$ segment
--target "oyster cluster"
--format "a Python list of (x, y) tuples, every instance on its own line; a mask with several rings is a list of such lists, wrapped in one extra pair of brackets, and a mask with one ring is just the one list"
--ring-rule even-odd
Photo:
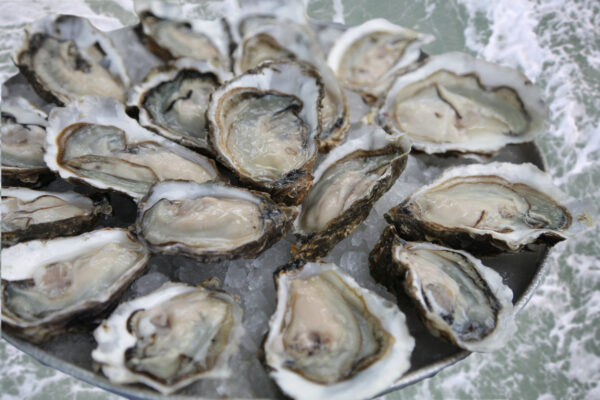
[[(2, 107), (2, 247), (2, 278), (2, 328), (31, 342), (42, 342), (66, 331), (93, 331), (97, 347), (91, 354), (97, 369), (115, 384), (140, 383), (168, 395), (202, 378), (224, 379), (245, 335), (244, 324), (254, 316), (244, 314), (241, 298), (222, 289), (217, 278), (202, 282), (167, 282), (149, 294), (135, 298), (122, 296), (145, 269), (150, 258), (182, 256), (202, 265), (240, 258), (255, 258), (282, 239), (294, 242), (287, 262), (274, 271), (274, 286), (258, 289), (276, 292), (276, 309), (261, 310), (272, 314), (259, 357), (283, 393), (297, 399), (367, 399), (388, 390), (411, 368), (411, 354), (428, 350), (415, 346), (414, 329), (407, 324), (402, 296), (409, 296), (430, 334), (469, 351), (493, 351), (505, 345), (514, 331), (513, 293), (499, 274), (475, 257), (525, 251), (535, 245), (550, 246), (567, 237), (575, 221), (566, 197), (532, 164), (487, 163), (454, 167), (394, 206), (385, 216), (388, 224), (363, 269), (400, 299), (397, 304), (387, 300), (326, 258), (336, 245), (352, 234), (405, 170), (410, 152), (454, 157), (461, 165), (469, 154), (485, 161), (507, 145), (529, 142), (544, 130), (546, 111), (536, 88), (520, 72), (460, 53), (429, 56), (421, 49), (435, 38), (378, 18), (352, 28), (308, 19), (301, 1), (250, 1), (228, 7), (218, 19), (193, 19), (182, 7), (167, 1), (136, 1), (140, 24), (109, 35), (96, 29), (87, 20), (69, 15), (49, 16), (28, 26), (13, 59), (21, 74), (4, 85)], [(131, 55), (124, 51), (123, 39), (130, 42)]]

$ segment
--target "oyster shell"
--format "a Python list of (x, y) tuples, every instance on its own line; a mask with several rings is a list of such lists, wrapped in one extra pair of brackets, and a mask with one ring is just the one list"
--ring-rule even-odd
[(502, 282), (502, 277), (496, 272), (468, 253), (424, 242), (405, 242), (396, 235), (394, 227), (388, 226), (370, 256), (370, 265), (371, 275), (379, 282), (398, 295), (399, 287), (403, 287), (404, 291), (414, 302), (424, 323), (433, 335), (444, 339), (470, 351), (485, 352), (496, 350), (506, 345), (516, 329), (514, 321), (511, 289)]
[(573, 220), (572, 215), (564, 205), (567, 199), (553, 184), (550, 177), (531, 164), (490, 163), (485, 165), (477, 164), (450, 168), (432, 183), (420, 189), (388, 212), (385, 217), (388, 222), (394, 224), (400, 236), (407, 239), (434, 241), (451, 247), (464, 249), (476, 254), (492, 254), (504, 251), (516, 252), (532, 243), (544, 243), (550, 245), (565, 239)]
[(47, 121), (47, 114), (22, 97), (17, 96), (3, 99), (2, 106), (2, 124), (0, 128), (2, 147), (2, 185), (23, 185), (34, 186), (42, 183), (53, 176), (43, 160)]
[(168, 282), (150, 294), (121, 304), (93, 333), (98, 346), (92, 353), (92, 357), (112, 383), (142, 383), (165, 394), (170, 394), (202, 378), (223, 378), (229, 376), (228, 360), (237, 349), (240, 338), (243, 333), (242, 320), (243, 310), (234, 297), (222, 291), (199, 286), (195, 287), (180, 283)]
[(62, 236), (76, 235), (92, 228), (101, 213), (107, 214), (111, 213), (111, 207), (106, 201), (94, 202), (89, 198), (74, 192), (66, 192), (60, 193), (41, 191), (15, 187), (15, 188), (2, 188), (2, 201), (1, 205), (2, 217), (2, 247), (10, 246), (22, 241), (36, 239), (47, 239)]
[(422, 67), (398, 77), (386, 94), (377, 114), (377, 122), (391, 133), (406, 132), (413, 141), (413, 148), (429, 153), (456, 152), (490, 154), (499, 150), (507, 144), (529, 142), (544, 130), (547, 111), (541, 99), (539, 91), (521, 72), (460, 53), (448, 53), (428, 58)]
[(126, 93), (130, 83), (124, 63), (109, 38), (105, 34), (93, 27), (87, 19), (71, 15), (60, 15), (43, 18), (26, 27), (23, 43), (14, 56), (14, 62), (41, 96), (60, 105), (66, 104), (83, 95), (102, 95), (112, 97), (122, 102), (126, 102)]
[(299, 215), (294, 225), (300, 244), (294, 251), (294, 256), (310, 260), (325, 256), (336, 244), (354, 231), (356, 227), (366, 219), (373, 205), (394, 183), (405, 168), (411, 143), (403, 137), (390, 135), (374, 124), (363, 135), (336, 148), (321, 162), (315, 172), (314, 184), (301, 207)]
[(256, 6), (247, 6), (245, 2), (237, 20), (230, 23), (237, 28), (237, 47), (233, 54), (235, 74), (241, 74), (268, 61), (288, 60), (306, 62), (316, 68), (321, 77), (324, 89), (321, 110), (322, 132), (320, 138), (320, 151), (326, 152), (341, 143), (349, 127), (349, 113), (345, 95), (333, 72), (327, 65), (318, 43), (310, 29), (302, 5), (297, 2), (289, 2), (281, 4), (267, 1)]
[(394, 75), (400, 73), (416, 62), (421, 56), (421, 47), (433, 41), (435, 37), (393, 24), (384, 19), (371, 19), (360, 25), (347, 29), (335, 42), (328, 55), (327, 60), (328, 64), (344, 87), (361, 93), (368, 98), (377, 98), (391, 82)]
[(108, 307), (143, 270), (150, 255), (144, 246), (135, 240), (124, 229), (108, 228), (68, 238), (59, 238), (45, 241), (37, 240), (19, 244), (2, 250), (2, 317), (3, 329), (25, 337), (29, 340), (39, 342), (70, 328), (74, 319), (79, 318), (90, 319)]
[(208, 153), (213, 152), (206, 139), (207, 131), (207, 123), (205, 117), (210, 95), (214, 90), (232, 77), (230, 73), (220, 70), (205, 62), (189, 59), (179, 59), (167, 67), (160, 67), (151, 71), (141, 84), (134, 87), (129, 96), (128, 105), (136, 108), (139, 113), (139, 120), (141, 125), (153, 130), (167, 138), (185, 146)]
[(301, 202), (312, 183), (312, 168), (318, 152), (318, 139), (321, 129), (319, 114), (319, 105), (322, 94), (321, 83), (314, 69), (304, 64), (280, 61), (276, 63), (267, 63), (232, 80), (213, 92), (207, 114), (209, 125), (209, 142), (215, 150), (218, 160), (237, 175), (242, 181), (269, 192), (275, 201), (296, 204)]
[(410, 367), (410, 355), (414, 347), (414, 339), (409, 334), (404, 315), (396, 306), (368, 290), (361, 287), (348, 275), (333, 264), (324, 262), (310, 263), (297, 262), (281, 268), (274, 274), (277, 288), (277, 308), (270, 321), (270, 329), (264, 345), (266, 363), (270, 370), (270, 375), (287, 395), (296, 399), (364, 399), (372, 397), (385, 390)]
[(135, 1), (135, 9), (140, 21), (149, 49), (159, 57), (166, 61), (176, 58), (187, 57), (205, 61), (220, 69), (230, 71), (231, 67), (230, 53), (231, 41), (228, 24), (223, 18), (214, 21), (191, 18), (180, 5), (161, 1)]
[(136, 228), (140, 238), (154, 251), (166, 254), (180, 254), (206, 262), (213, 262), (240, 257), (253, 258), (282, 238), (290, 227), (297, 213), (295, 208), (275, 204), (264, 194), (215, 182), (199, 183), (176, 181), (166, 181), (154, 185), (148, 194), (139, 204)]
[(219, 176), (214, 161), (151, 132), (126, 115), (123, 105), (113, 99), (99, 96), (85, 96), (63, 108), (55, 108), (51, 113), (47, 132), (45, 162), (51, 169), (58, 172), (63, 179), (81, 180), (100, 189), (113, 189), (124, 193), (137, 200), (144, 196), (152, 185), (156, 182), (168, 179), (185, 179), (201, 182), (217, 179)]

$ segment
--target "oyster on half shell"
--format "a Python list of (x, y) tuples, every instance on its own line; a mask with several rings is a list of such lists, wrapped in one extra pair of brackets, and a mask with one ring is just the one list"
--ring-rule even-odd
[(496, 350), (504, 347), (516, 329), (514, 319), (511, 289), (502, 282), (502, 277), (496, 272), (468, 253), (424, 242), (407, 242), (400, 239), (392, 226), (388, 226), (370, 256), (370, 274), (379, 282), (398, 295), (398, 291), (401, 285), (404, 292), (412, 299), (418, 310), (422, 320), (432, 334), (470, 351), (485, 352)]
[(49, 101), (55, 102), (60, 105), (66, 104), (83, 95), (100, 95), (112, 97), (124, 103), (130, 80), (124, 63), (108, 36), (92, 26), (87, 19), (71, 15), (59, 15), (44, 18), (33, 23), (26, 28), (23, 43), (14, 56), (14, 62), (40, 95)]
[(112, 383), (143, 383), (164, 394), (172, 393), (199, 379), (229, 377), (228, 360), (237, 349), (243, 331), (242, 321), (243, 311), (237, 300), (230, 294), (213, 288), (201, 286), (191, 286), (181, 283), (168, 282), (149, 294), (121, 304), (93, 333), (98, 345), (91, 356)]
[(319, 114), (322, 86), (316, 70), (306, 64), (281, 61), (274, 63), (266, 63), (228, 82), (213, 92), (207, 114), (209, 125), (209, 142), (215, 150), (218, 160), (237, 175), (242, 181), (262, 190), (269, 192), (275, 201), (294, 205), (301, 202), (312, 183), (312, 170), (318, 151), (318, 140), (321, 130)]
[(253, 258), (281, 239), (290, 227), (297, 213), (295, 208), (275, 204), (264, 194), (215, 182), (199, 183), (180, 181), (164, 181), (153, 186), (146, 197), (139, 204), (136, 228), (140, 237), (153, 251), (165, 254), (179, 254), (197, 259), (203, 262), (213, 262), (240, 257)]
[(375, 396), (389, 387), (408, 370), (414, 341), (407, 328), (404, 314), (393, 304), (357, 284), (353, 279), (334, 264), (322, 262), (311, 263), (297, 262), (280, 268), (275, 274), (277, 293), (277, 308), (270, 321), (270, 329), (264, 345), (265, 357), (271, 376), (286, 394), (296, 399), (367, 399)]
[(429, 57), (421, 67), (398, 77), (387, 92), (377, 111), (377, 122), (391, 133), (404, 132), (412, 139), (414, 148), (431, 154), (449, 152), (492, 154), (508, 144), (530, 142), (544, 130), (547, 111), (538, 89), (522, 74), (516, 70), (471, 57), (466, 54), (453, 52)]
[(371, 125), (360, 137), (349, 141), (331, 151), (319, 165), (315, 172), (314, 184), (301, 206), (299, 215), (294, 225), (296, 234), (301, 242), (293, 249), (294, 257), (312, 260), (325, 256), (335, 245), (353, 232), (355, 228), (367, 218), (373, 206), (386, 191), (390, 189), (405, 168), (411, 143), (404, 137), (390, 135), (376, 125)]
[(71, 328), (73, 319), (91, 319), (110, 306), (126, 288), (143, 270), (149, 257), (149, 252), (125, 230), (107, 228), (72, 237), (47, 240), (36, 240), (18, 244), (2, 250), (2, 328), (36, 342), (42, 341)]
[(574, 218), (565, 206), (567, 198), (552, 182), (550, 177), (531, 164), (495, 163), (451, 167), (432, 183), (418, 190), (385, 215), (387, 221), (394, 224), (399, 234), (405, 239), (434, 241), (451, 247), (464, 249), (476, 254), (492, 254), (504, 251), (516, 252), (533, 243), (543, 243), (551, 245), (565, 239)]

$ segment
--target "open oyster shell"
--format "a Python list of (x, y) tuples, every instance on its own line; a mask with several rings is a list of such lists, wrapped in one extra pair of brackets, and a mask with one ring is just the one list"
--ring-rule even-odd
[(377, 112), (377, 122), (391, 133), (406, 132), (413, 141), (414, 148), (431, 154), (449, 152), (492, 154), (508, 144), (530, 142), (544, 130), (547, 110), (541, 99), (539, 90), (522, 74), (516, 70), (471, 57), (466, 54), (452, 52), (428, 58), (423, 66), (397, 78), (388, 91)]
[(393, 304), (357, 284), (354, 279), (333, 264), (324, 262), (308, 263), (299, 262), (280, 268), (275, 274), (277, 293), (277, 308), (270, 321), (270, 329), (264, 345), (265, 357), (271, 376), (286, 394), (296, 399), (364, 399), (372, 397), (385, 390), (409, 368), (414, 341), (407, 328), (404, 314)]
[(161, 66), (151, 71), (141, 84), (134, 87), (129, 95), (128, 106), (134, 107), (138, 110), (139, 120), (141, 125), (155, 131), (165, 137), (187, 147), (207, 153), (211, 153), (212, 149), (207, 142), (207, 124), (205, 116), (209, 101), (210, 95), (214, 90), (232, 77), (231, 73), (216, 68), (207, 62), (190, 59), (182, 58), (167, 66)]
[(228, 360), (237, 349), (243, 330), (242, 322), (243, 310), (234, 297), (222, 291), (201, 286), (194, 287), (181, 283), (168, 282), (150, 294), (121, 304), (93, 333), (98, 346), (92, 353), (92, 357), (112, 383), (143, 383), (164, 394), (170, 394), (201, 378), (223, 378), (229, 376)]
[(165, 254), (179, 254), (198, 259), (203, 262), (213, 262), (240, 257), (253, 258), (281, 239), (290, 227), (297, 213), (295, 208), (275, 204), (264, 194), (215, 182), (199, 183), (179, 181), (166, 181), (154, 185), (146, 197), (140, 202), (136, 227), (139, 236), (153, 251)]
[(106, 201), (94, 202), (89, 198), (74, 192), (67, 192), (59, 193), (55, 192), (39, 191), (23, 188), (2, 188), (2, 247), (10, 246), (22, 241), (36, 239), (47, 239), (59, 236), (66, 236), (75, 235), (91, 229), (98, 218), (102, 214), (107, 214), (111, 213), (111, 207)]
[(224, 18), (211, 21), (192, 18), (187, 14), (185, 8), (180, 5), (163, 1), (149, 0), (135, 0), (135, 10), (139, 17), (148, 48), (165, 61), (177, 58), (187, 57), (205, 61), (220, 69), (230, 71), (231, 67), (230, 53), (231, 41), (229, 28)]
[(318, 151), (318, 139), (321, 129), (319, 114), (322, 86), (316, 71), (306, 64), (281, 61), (274, 63), (266, 63), (230, 81), (213, 92), (207, 114), (209, 125), (209, 142), (215, 150), (218, 160), (237, 175), (241, 180), (269, 193), (275, 201), (296, 204), (301, 202), (312, 183), (312, 170)]
[(424, 242), (407, 242), (400, 239), (392, 226), (388, 226), (370, 255), (370, 274), (379, 282), (398, 295), (400, 285), (416, 306), (423, 322), (434, 336), (440, 337), (469, 351), (486, 352), (502, 348), (512, 336), (516, 328), (514, 321), (511, 289), (502, 282), (502, 277), (496, 272), (468, 253)]
[(10, 97), (3, 99), (1, 116), (2, 124), (0, 128), (2, 148), (2, 186), (22, 185), (33, 186), (39, 185), (53, 176), (43, 160), (47, 121), (47, 114), (35, 106), (23, 97), (17, 96)]
[(336, 40), (328, 55), (327, 62), (343, 86), (363, 94), (367, 98), (377, 98), (388, 86), (395, 74), (400, 73), (418, 60), (421, 55), (421, 47), (433, 41), (435, 37), (393, 24), (384, 19), (371, 19), (359, 25), (348, 29)]
[(319, 165), (314, 174), (314, 183), (303, 203), (294, 225), (300, 243), (294, 250), (294, 257), (312, 260), (323, 257), (340, 241), (353, 232), (356, 227), (366, 219), (373, 205), (394, 183), (405, 168), (411, 143), (404, 137), (390, 135), (374, 124), (360, 137), (349, 141), (331, 151)]
[(324, 89), (321, 109), (322, 131), (320, 138), (320, 151), (326, 152), (340, 143), (348, 130), (350, 117), (345, 95), (333, 72), (328, 66), (317, 41), (309, 27), (303, 5), (296, 1), (289, 2), (266, 1), (257, 3), (249, 2), (243, 3), (238, 15), (231, 22), (237, 46), (233, 54), (235, 74), (241, 74), (268, 61), (290, 60), (310, 63), (320, 74)]
[(106, 228), (73, 237), (48, 240), (36, 240), (23, 243), (2, 250), (2, 328), (36, 342), (42, 341), (63, 331), (70, 329), (76, 319), (90, 319), (109, 307), (135, 278), (142, 272), (149, 257), (149, 253), (143, 245), (131, 237), (127, 230)]
[(99, 96), (85, 96), (63, 108), (55, 108), (51, 113), (47, 130), (45, 162), (53, 170), (58, 172), (63, 179), (79, 180), (101, 189), (110, 189), (122, 192), (138, 200), (146, 194), (153, 183), (168, 179), (185, 179), (201, 182), (217, 179), (219, 176), (214, 161), (162, 137), (142, 127), (132, 118), (128, 117), (122, 104), (113, 99)]
[(551, 178), (532, 164), (495, 163), (475, 164), (450, 168), (432, 183), (418, 190), (385, 215), (387, 221), (394, 224), (399, 234), (405, 239), (434, 241), (455, 248), (465, 249), (475, 254), (492, 254), (504, 251), (516, 252), (532, 243), (543, 243), (551, 245), (565, 239), (574, 218), (565, 206), (567, 198), (552, 182)]
[(66, 104), (83, 95), (102, 95), (112, 97), (122, 102), (126, 102), (126, 95), (130, 82), (124, 63), (108, 36), (92, 26), (87, 19), (71, 15), (58, 15), (44, 18), (33, 23), (26, 28), (23, 43), (14, 56), (14, 62), (40, 95), (47, 100), (61, 105)]

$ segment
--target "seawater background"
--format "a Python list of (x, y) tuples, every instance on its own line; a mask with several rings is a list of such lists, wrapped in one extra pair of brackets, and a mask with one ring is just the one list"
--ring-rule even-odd
[[(365, 1), (306, 1), (311, 16), (355, 25), (368, 18), (385, 17), (396, 23), (434, 34), (438, 39), (425, 50), (432, 54), (454, 50), (463, 51), (520, 69), (541, 88), (551, 113), (550, 129), (537, 142), (546, 158), (549, 170), (556, 184), (573, 197), (588, 199), (596, 224), (592, 229), (556, 246), (551, 256), (549, 272), (530, 302), (517, 317), (518, 333), (505, 350), (490, 354), (475, 354), (429, 379), (387, 396), (388, 400), (411, 398), (503, 398), (511, 397), (552, 399), (577, 398), (600, 399), (600, 257), (598, 203), (600, 192), (600, 4), (597, 0), (571, 1), (556, 0), (536, 1), (500, 0), (493, 2), (474, 0), (442, 0), (415, 2), (411, 0)], [(66, 0), (62, 1), (0, 0), (0, 82), (17, 72), (10, 58), (25, 24), (52, 12), (83, 15), (104, 31), (137, 22), (130, 0)], [(0, 345), (0, 399), (114, 399), (119, 397), (102, 391), (40, 364), (2, 341)], [(387, 205), (379, 204), (377, 208), (383, 211)]]

